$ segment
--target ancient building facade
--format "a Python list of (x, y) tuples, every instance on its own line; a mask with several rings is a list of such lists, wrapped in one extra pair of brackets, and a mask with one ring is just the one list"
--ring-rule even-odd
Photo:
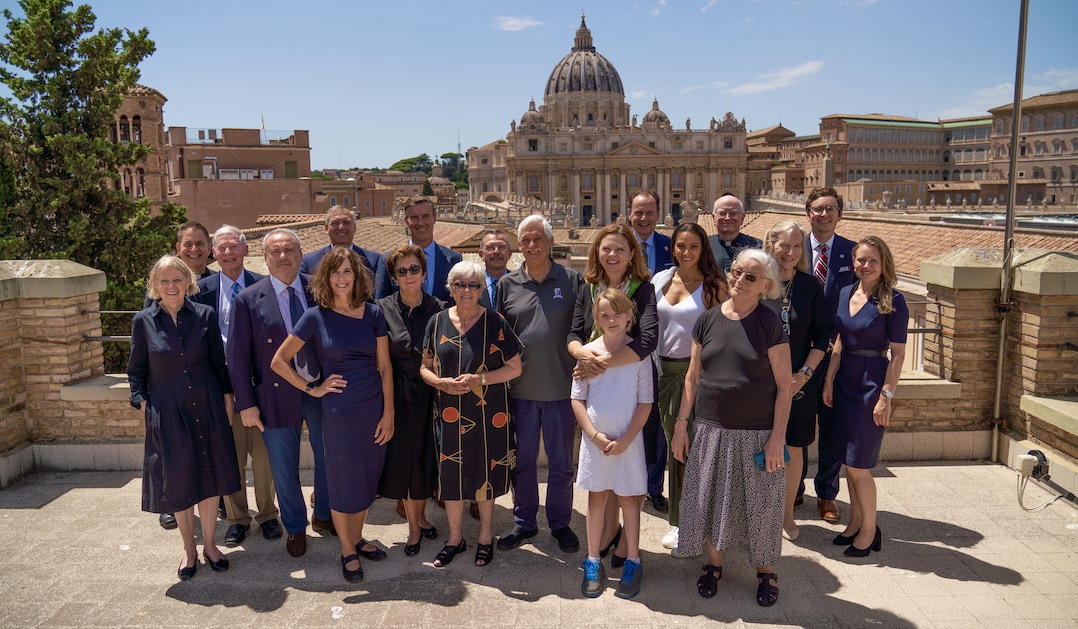
[[(720, 121), (714, 118), (700, 129), (693, 129), (690, 119), (676, 129), (655, 99), (644, 116), (631, 115), (619, 73), (608, 59), (597, 52), (583, 17), (571, 52), (556, 64), (548, 79), (542, 106), (532, 101), (518, 123), (514, 120), (503, 146), (498, 141), (469, 151), (469, 179), (474, 199), (486, 194), (502, 191), (509, 196), (575, 206), (581, 224), (603, 225), (624, 214), (631, 194), (642, 188), (656, 189), (662, 202), (661, 217), (680, 218), (680, 204), (691, 197), (707, 208), (714, 199), (727, 191), (743, 198), (748, 188), (746, 126), (729, 111)], [(504, 181), (498, 160), (499, 151), (504, 151)]]
[[(1050, 203), (1065, 203), (1072, 206), (1078, 203), (1078, 89), (1039, 95), (1022, 101), (1022, 116), (1019, 139), (1018, 179), (1046, 180), (1046, 188), (1043, 199)], [(1013, 119), (1013, 105), (1008, 104), (990, 110), (992, 121), (990, 169), (992, 178), (1006, 179), (1009, 169), (1011, 124)]]
[(150, 154), (135, 165), (121, 168), (119, 179), (113, 182), (117, 189), (124, 190), (129, 197), (135, 199), (149, 197), (156, 207), (167, 198), (167, 172), (165, 152), (165, 128), (163, 122), (163, 108), (167, 99), (155, 89), (136, 84), (115, 112), (113, 126), (110, 130), (110, 140), (114, 142), (147, 144), (152, 148)]

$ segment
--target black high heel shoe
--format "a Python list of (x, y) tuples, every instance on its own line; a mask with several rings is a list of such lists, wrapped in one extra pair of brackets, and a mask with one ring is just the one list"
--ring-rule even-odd
[(623, 532), (623, 528), (619, 526), (618, 531), (607, 546), (600, 550), (600, 558), (605, 558), (609, 552), (615, 549), (620, 541)]
[(859, 530), (848, 536), (838, 534), (832, 541), (833, 544), (839, 546), (846, 546), (851, 545), (856, 537), (859, 533)]
[(868, 548), (861, 549), (852, 544), (844, 551), (844, 555), (851, 557), (867, 557), (871, 551), (879, 552), (882, 548), (882, 533), (879, 527), (877, 526), (874, 538), (872, 543)]
[(214, 572), (222, 572), (228, 570), (229, 566), (229, 560), (225, 557), (218, 561), (213, 561), (204, 550), (203, 556), (206, 562)]

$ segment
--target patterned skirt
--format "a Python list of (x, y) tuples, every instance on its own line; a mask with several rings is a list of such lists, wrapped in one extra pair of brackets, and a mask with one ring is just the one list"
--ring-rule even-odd
[(764, 446), (771, 434), (771, 430), (742, 430), (726, 429), (714, 424), (698, 421), (694, 425), (693, 437), (685, 474), (680, 507), (679, 552), (693, 556), (700, 555), (708, 543), (721, 552), (733, 548), (747, 549), (753, 567), (774, 566), (781, 552), (781, 539), (785, 494), (785, 467), (770, 473), (758, 472), (753, 458)]

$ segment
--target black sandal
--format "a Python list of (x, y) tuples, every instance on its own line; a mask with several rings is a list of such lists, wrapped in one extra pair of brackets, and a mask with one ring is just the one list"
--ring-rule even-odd
[(777, 582), (777, 575), (773, 573), (758, 572), (756, 576), (762, 581), (758, 584), (757, 597), (757, 601), (760, 606), (769, 607), (776, 603), (779, 595), (777, 585), (773, 584), (772, 581)]
[(477, 548), (475, 558), (475, 565), (480, 567), (488, 565), (492, 561), (494, 553), (493, 547), (493, 543), (488, 544), (477, 544)]
[(456, 555), (464, 552), (467, 548), (466, 541), (462, 540), (459, 545), (453, 546), (446, 544), (440, 552), (436, 556), (434, 563), (435, 568), (443, 568), (453, 561)]
[(619, 526), (618, 531), (607, 546), (600, 550), (600, 558), (605, 558), (610, 551), (616, 549), (620, 541), (623, 532), (623, 528)]
[(704, 598), (713, 598), (717, 592), (718, 581), (722, 578), (722, 566), (716, 566), (708, 564), (703, 566), (705, 574), (699, 577), (697, 584), (698, 593)]

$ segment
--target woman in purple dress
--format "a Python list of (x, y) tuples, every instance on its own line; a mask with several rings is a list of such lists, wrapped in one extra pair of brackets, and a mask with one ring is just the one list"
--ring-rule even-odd
[[(346, 247), (336, 247), (323, 257), (310, 281), (311, 294), (319, 307), (307, 309), (271, 361), (271, 368), (294, 386), (322, 400), (325, 456), (331, 514), (340, 541), (342, 573), (347, 581), (358, 581), (364, 578), (359, 555), (374, 561), (385, 559), (386, 552), (363, 539), (363, 529), (367, 511), (375, 497), (386, 454), (386, 446), (394, 432), (393, 381), (386, 320), (379, 306), (368, 302), (373, 292), (373, 280), (355, 252)], [(325, 377), (321, 383), (309, 383), (296, 372), (291, 361), (308, 342), (312, 346)]]
[(837, 545), (849, 545), (844, 554), (853, 557), (864, 557), (882, 548), (882, 533), (876, 521), (876, 487), (871, 472), (877, 463), (884, 433), (892, 413), (892, 399), (901, 374), (909, 315), (903, 296), (893, 289), (898, 280), (891, 252), (882, 239), (868, 235), (852, 249), (854, 269), (859, 281), (841, 290), (836, 321), (838, 336), (824, 382), (823, 402), (834, 408), (835, 416), (847, 440), (845, 460), (851, 504), (851, 519), (845, 530), (832, 541)]

